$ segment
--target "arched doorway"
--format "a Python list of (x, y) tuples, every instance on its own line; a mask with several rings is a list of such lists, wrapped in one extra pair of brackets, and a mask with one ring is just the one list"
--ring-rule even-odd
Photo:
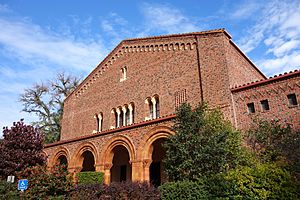
[(95, 171), (95, 161), (94, 156), (91, 151), (87, 150), (86, 152), (85, 150), (81, 156), (83, 161), (82, 162), (82, 167), (81, 172), (88, 171)]
[(132, 167), (129, 161), (130, 161), (130, 158), (128, 150), (123, 146), (121, 145), (117, 145), (119, 146), (114, 147), (112, 151), (113, 153), (113, 157), (112, 166), (110, 170), (111, 177), (110, 175), (111, 180), (109, 181), (114, 182), (131, 181), (132, 179)]
[(161, 138), (156, 140), (152, 143), (152, 150), (153, 148), (152, 155), (152, 161), (149, 168), (150, 179), (150, 183), (151, 183), (156, 186), (160, 186), (162, 183), (166, 182), (166, 175), (164, 166), (163, 162), (162, 162), (165, 157), (166, 152), (163, 146), (163, 144), (166, 140), (165, 138)]
[(68, 164), (67, 157), (64, 155), (60, 155), (57, 160), (58, 164), (63, 165), (63, 168), (66, 169), (68, 168)]

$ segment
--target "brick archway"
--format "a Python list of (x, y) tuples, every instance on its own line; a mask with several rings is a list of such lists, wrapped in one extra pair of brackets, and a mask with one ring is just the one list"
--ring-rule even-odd
[(92, 142), (86, 142), (82, 144), (76, 149), (78, 150), (74, 152), (76, 153), (74, 154), (70, 163), (70, 168), (69, 166), (70, 171), (72, 171), (76, 173), (81, 171), (83, 162), (83, 153), (88, 151), (91, 152), (94, 158), (94, 162), (95, 164), (94, 166), (96, 169), (97, 172), (97, 166), (99, 161), (98, 156), (98, 152), (95, 146)]
[[(119, 146), (126, 147), (124, 148), (128, 151), (129, 157), (129, 162), (130, 164), (134, 162), (136, 159), (136, 151), (134, 145), (132, 141), (129, 137), (123, 135), (119, 135), (112, 138), (108, 141), (106, 146), (103, 148), (104, 150), (101, 155), (100, 157), (101, 159), (101, 165), (105, 168), (103, 169), (104, 173), (104, 181), (107, 185), (108, 184), (110, 183), (111, 175), (110, 171), (112, 167), (113, 163), (114, 151), (115, 148)], [(135, 180), (133, 173), (132, 175), (132, 180)], [(132, 172), (134, 172), (134, 168), (132, 168)]]
[(152, 162), (153, 144), (156, 141), (161, 139), (165, 139), (170, 136), (175, 134), (169, 127), (165, 126), (161, 126), (153, 129), (146, 134), (143, 139), (142, 142), (139, 147), (138, 152), (138, 160), (142, 160), (142, 166), (140, 166), (140, 171), (143, 173), (139, 175), (142, 177), (140, 179), (144, 181), (150, 181), (150, 166)]
[(48, 166), (51, 168), (55, 166), (59, 159), (59, 157), (64, 156), (65, 156), (67, 160), (67, 164), (69, 165), (70, 161), (69, 151), (68, 149), (64, 147), (60, 147), (60, 148), (56, 150), (52, 157), (49, 161), (48, 164), (49, 162)]

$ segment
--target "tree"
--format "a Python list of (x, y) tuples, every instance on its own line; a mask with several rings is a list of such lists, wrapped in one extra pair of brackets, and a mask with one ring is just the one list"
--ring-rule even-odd
[(14, 122), (12, 127), (10, 129), (7, 127), (3, 128), (3, 136), (4, 138), (0, 145), (0, 176), (5, 179), (9, 175), (15, 175), (16, 172), (31, 166), (34, 166), (38, 164), (44, 164), (46, 160), (46, 156), (42, 153), (43, 145), (43, 139), (44, 141), (43, 135), (38, 129), (33, 127), (34, 126), (24, 124), (23, 119), (18, 122)]
[(175, 125), (174, 123), (173, 130), (177, 133), (174, 135), (169, 137), (165, 144), (166, 152), (165, 164), (167, 173), (171, 181), (186, 180), (196, 180), (201, 177), (227, 171), (243, 160), (241, 159), (243, 152), (241, 145), (241, 140), (240, 133), (233, 128), (230, 123), (224, 120), (221, 111), (217, 110), (209, 110), (206, 105), (201, 104), (193, 110), (189, 104), (182, 104), (176, 112)]
[(300, 130), (294, 129), (291, 125), (283, 123), (277, 120), (269, 121), (261, 119), (256, 119), (247, 133), (247, 143), (256, 153), (262, 162), (276, 163), (281, 166), (287, 169), (300, 180)]
[(79, 83), (79, 79), (75, 77), (61, 73), (60, 72), (55, 79), (46, 83), (35, 84), (32, 88), (27, 88), (24, 92), (20, 97), (20, 102), (22, 102), (24, 107), (22, 111), (33, 113), (40, 119), (32, 124), (35, 126), (39, 126), (45, 135), (45, 143), (51, 143), (59, 140), (60, 136), (61, 126), (61, 119), (62, 119), (64, 99), (77, 87)]

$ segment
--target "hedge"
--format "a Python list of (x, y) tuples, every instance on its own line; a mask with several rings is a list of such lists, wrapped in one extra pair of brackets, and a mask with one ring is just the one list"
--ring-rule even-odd
[(180, 181), (176, 182), (172, 182), (166, 183), (159, 187), (161, 198), (163, 200), (184, 200), (182, 199), (189, 200), (209, 199), (209, 195), (204, 186), (201, 182), (185, 181)]
[(104, 173), (100, 172), (80, 172), (76, 174), (78, 184), (102, 184), (104, 180)]
[(85, 184), (78, 185), (75, 189), (71, 194), (71, 199), (82, 200), (160, 200), (159, 190), (152, 185), (146, 182), (114, 182), (109, 185), (91, 184), (83, 185)]

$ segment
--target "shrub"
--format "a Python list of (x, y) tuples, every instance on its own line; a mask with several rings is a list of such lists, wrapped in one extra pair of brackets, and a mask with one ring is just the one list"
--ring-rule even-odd
[(17, 189), (17, 183), (8, 183), (5, 181), (1, 181), (0, 179), (0, 199), (12, 200), (16, 200), (20, 199), (20, 193)]
[(101, 184), (97, 183), (98, 184), (82, 184), (75, 186), (74, 190), (72, 191), (70, 195), (71, 199), (82, 200), (95, 200), (99, 199), (99, 195), (101, 194), (102, 188), (103, 187)]
[(26, 169), (18, 174), (18, 177), (24, 179), (24, 178), (28, 179), (29, 183), (29, 187), (25, 192), (26, 199), (42, 199), (47, 198), (62, 199), (68, 196), (69, 193), (73, 186), (72, 176), (69, 175), (67, 171), (62, 166), (58, 165), (51, 170), (47, 172), (46, 166), (37, 166)]
[(242, 167), (232, 170), (225, 175), (224, 176), (224, 183), (228, 186), (224, 192), (224, 196), (235, 199), (299, 199), (300, 197), (299, 184), (296, 183), (288, 171), (286, 171), (279, 167), (273, 164), (258, 164), (254, 167)]
[(102, 184), (104, 180), (104, 173), (100, 172), (80, 172), (76, 174), (78, 184)]
[(182, 199), (189, 200), (209, 199), (209, 195), (204, 186), (202, 182), (196, 181), (179, 181), (175, 182), (172, 182), (166, 183), (159, 187), (160, 192), (162, 200), (184, 200)]
[(159, 194), (159, 190), (153, 186), (145, 182), (144, 183), (138, 182), (114, 182), (109, 185), (92, 184), (86, 185), (78, 185), (72, 193), (71, 199), (88, 200), (95, 200), (97, 199), (106, 200), (104, 199), (111, 200), (160, 200)]
[(150, 184), (146, 182), (123, 182), (119, 183), (115, 182), (108, 185), (110, 186), (104, 185), (103, 187), (102, 194), (101, 192), (100, 199), (112, 199), (125, 200), (129, 199), (138, 200), (156, 200), (160, 199), (159, 196), (159, 190), (152, 185), (148, 185)]

